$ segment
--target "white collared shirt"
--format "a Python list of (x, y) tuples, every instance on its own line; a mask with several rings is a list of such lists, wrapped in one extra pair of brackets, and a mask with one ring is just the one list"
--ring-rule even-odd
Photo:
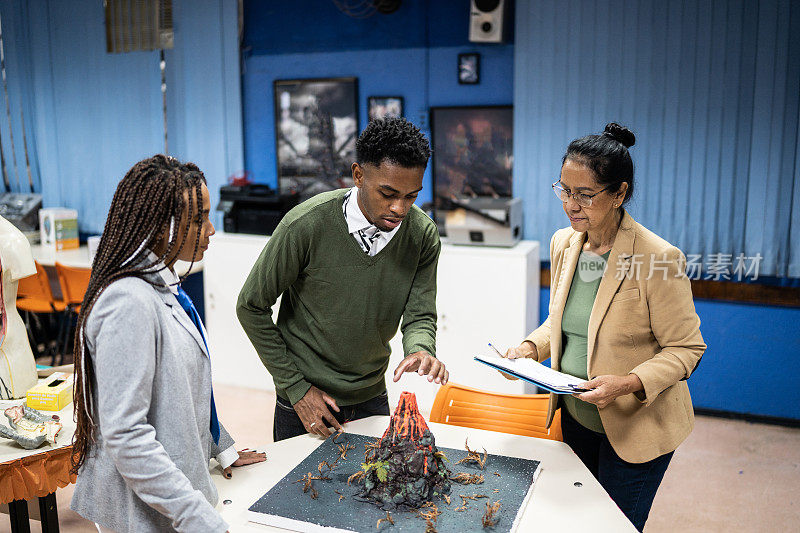
[(345, 195), (343, 205), (343, 211), (348, 228), (348, 232), (352, 235), (363, 251), (370, 256), (374, 256), (387, 245), (400, 228), (402, 223), (392, 230), (388, 232), (382, 231), (370, 222), (363, 213), (358, 205), (358, 187), (353, 186)]
[(178, 295), (178, 289), (179, 279), (173, 270), (167, 268), (163, 261), (160, 261), (158, 256), (151, 251), (148, 251), (148, 261), (156, 264), (153, 268), (157, 269), (156, 272), (174, 295)]
[[(169, 268), (151, 251), (148, 251), (148, 261), (158, 263), (153, 267), (157, 269), (157, 273), (174, 295), (178, 295), (178, 285), (180, 281), (174, 271)], [(239, 457), (239, 456), (234, 444), (218, 454), (215, 458), (223, 470), (232, 465)], [(200, 322), (201, 332), (204, 338), (207, 339), (207, 333), (201, 320)]]
[[(152, 251), (148, 251), (148, 260), (151, 262), (159, 262), (153, 267), (158, 269), (156, 272), (164, 282), (172, 293), (172, 294), (177, 296), (180, 280), (174, 271), (166, 267), (164, 263), (159, 261), (159, 258)], [(207, 332), (202, 321), (200, 323), (201, 333), (204, 339), (208, 338)]]

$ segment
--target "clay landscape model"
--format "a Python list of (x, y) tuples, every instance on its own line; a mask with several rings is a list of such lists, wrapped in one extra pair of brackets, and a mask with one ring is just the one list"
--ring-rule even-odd
[(336, 433), (322, 443), (249, 508), (249, 519), (255, 522), (305, 532), (377, 531), (443, 533), (495, 532), (515, 532), (539, 470), (539, 461), (489, 454), (485, 449), (471, 449), (468, 440), (462, 450), (437, 447), (434, 435), (419, 411), (414, 393), (403, 392), (382, 436), (378, 438), (344, 432)]

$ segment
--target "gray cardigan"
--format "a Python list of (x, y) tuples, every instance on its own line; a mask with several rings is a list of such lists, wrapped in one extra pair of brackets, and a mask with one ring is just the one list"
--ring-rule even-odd
[[(87, 321), (86, 340), (95, 370), (95, 442), (79, 473), (71, 508), (83, 517), (119, 532), (169, 531), (214, 532), (227, 530), (228, 526), (214, 509), (218, 496), (209, 472), (209, 459), (232, 445), (233, 441), (222, 426), (219, 445), (214, 444), (209, 430), (211, 379), (210, 362), (202, 336), (167, 287), (154, 287), (142, 279), (128, 277), (111, 283), (97, 299)], [(160, 284), (160, 278), (155, 274), (151, 279)]]

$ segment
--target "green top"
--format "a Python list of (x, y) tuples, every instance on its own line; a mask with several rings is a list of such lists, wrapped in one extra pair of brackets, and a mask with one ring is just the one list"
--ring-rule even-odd
[[(345, 189), (320, 194), (294, 208), (283, 218), (258, 258), (239, 295), (237, 313), (240, 322), (274, 381), (278, 395), (294, 404), (304, 396), (312, 384), (333, 397), (339, 405), (352, 405), (372, 398), (386, 391), (384, 379), (390, 356), (389, 341), (401, 326), (405, 355), (423, 350), (435, 356), (436, 315), (436, 274), (440, 245), (437, 227), (422, 210), (414, 205), (389, 243), (373, 257), (368, 256), (349, 233), (342, 208)], [(282, 298), (276, 326), (272, 319), (271, 307), (281, 294)]]
[[(565, 373), (588, 380), (587, 358), (588, 354), (588, 326), (592, 308), (601, 280), (610, 251), (601, 256), (588, 252), (582, 252), (574, 275), (562, 317), (563, 351), (560, 361), (560, 370)], [(595, 405), (583, 401), (569, 395), (561, 395), (562, 404), (573, 418), (585, 427), (596, 432), (604, 433), (598, 409)]]

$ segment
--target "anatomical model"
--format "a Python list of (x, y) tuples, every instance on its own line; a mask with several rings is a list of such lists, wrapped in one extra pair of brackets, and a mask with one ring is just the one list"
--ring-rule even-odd
[(24, 324), (16, 308), (17, 286), (19, 280), (37, 272), (28, 241), (19, 229), (0, 216), (0, 270), (2, 274), (2, 282), (0, 286), (0, 369), (0, 399), (23, 398), (27, 390), (36, 385), (37, 379), (36, 366)]

